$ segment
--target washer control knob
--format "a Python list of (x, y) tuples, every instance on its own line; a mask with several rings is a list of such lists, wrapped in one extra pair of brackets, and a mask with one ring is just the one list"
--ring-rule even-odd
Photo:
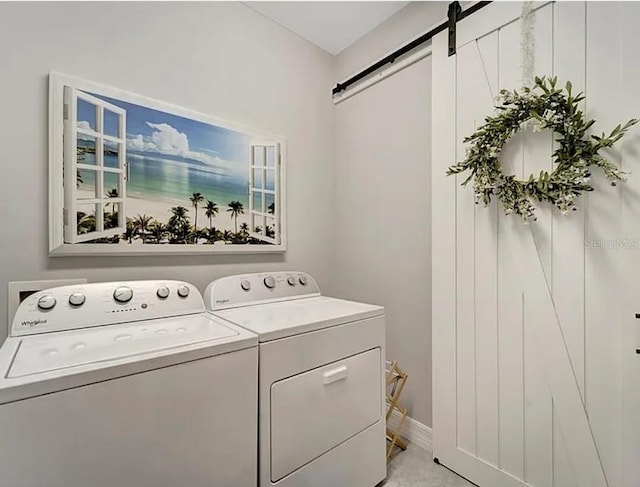
[(287, 279), (287, 283), (291, 286), (295, 286), (296, 284), (296, 282), (295, 277), (291, 276), (290, 275)]
[(299, 277), (299, 281), (302, 286), (307, 285), (308, 281), (307, 277), (303, 275)]
[(270, 276), (268, 276), (264, 278), (264, 284), (267, 288), (271, 289), (275, 288), (276, 284), (274, 277)]
[(166, 299), (170, 294), (170, 289), (166, 286), (162, 286), (157, 289), (156, 293), (158, 298), (162, 299)]
[(249, 280), (242, 280), (240, 286), (241, 284), (241, 288), (245, 291), (249, 291), (251, 288), (251, 284)]
[(126, 286), (120, 286), (114, 291), (113, 296), (116, 301), (120, 303), (127, 303), (132, 299), (133, 295), (133, 291), (130, 287)]
[(75, 306), (80, 306), (84, 304), (86, 300), (86, 296), (84, 294), (80, 293), (72, 293), (69, 297), (68, 301), (70, 305)]
[(55, 307), (56, 303), (56, 299), (53, 296), (49, 295), (44, 295), (39, 298), (39, 299), (37, 303), (39, 309), (44, 310), (49, 310)]
[(181, 298), (185, 298), (189, 296), (190, 290), (188, 286), (184, 285), (182, 285), (177, 289), (177, 293)]

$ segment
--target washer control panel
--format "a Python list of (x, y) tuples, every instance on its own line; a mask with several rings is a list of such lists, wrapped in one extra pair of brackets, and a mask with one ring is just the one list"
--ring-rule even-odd
[(43, 290), (33, 294), (23, 301), (16, 312), (11, 330), (11, 336), (20, 336), (82, 328), (197, 313), (204, 311), (204, 304), (201, 294), (193, 285), (179, 281), (131, 281), (129, 282), (95, 283), (66, 286)]
[(216, 280), (209, 284), (204, 293), (206, 307), (211, 310), (218, 310), (264, 302), (292, 299), (316, 295), (320, 295), (320, 290), (314, 278), (307, 273), (293, 271), (285, 272), (260, 273), (230, 276)]

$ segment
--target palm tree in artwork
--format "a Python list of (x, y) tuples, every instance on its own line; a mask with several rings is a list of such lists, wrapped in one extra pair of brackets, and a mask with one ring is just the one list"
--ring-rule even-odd
[(188, 219), (187, 215), (188, 211), (186, 207), (180, 206), (176, 206), (178, 207), (172, 207), (170, 210), (173, 216), (169, 219), (181, 220), (180, 221)]
[(190, 229), (188, 213), (188, 209), (182, 206), (171, 207), (172, 215), (168, 222), (169, 230), (174, 236), (176, 243), (185, 243)]
[(151, 230), (151, 235), (155, 241), (155, 243), (160, 244), (164, 239), (168, 232), (168, 226), (156, 220), (154, 220), (149, 226), (150, 232)]
[(228, 230), (225, 230), (223, 233), (222, 238), (225, 242), (226, 243), (233, 242), (234, 238), (234, 234)]
[(194, 192), (190, 198), (189, 198), (191, 202), (195, 209), (194, 228), (195, 239), (195, 243), (197, 243), (198, 237), (197, 227), (198, 209), (199, 204), (204, 201), (203, 195), (199, 192)]
[(235, 232), (237, 235), (238, 231), (237, 220), (239, 214), (244, 214), (244, 209), (242, 203), (238, 201), (231, 201), (228, 205), (227, 213), (229, 211), (231, 218), (235, 218)]
[(271, 238), (275, 238), (275, 232), (274, 227), (267, 225), (266, 228), (265, 232), (266, 236)]
[(88, 233), (96, 231), (96, 222), (95, 213), (87, 214), (83, 212), (77, 212), (77, 225), (78, 233), (81, 234)]
[[(119, 197), (119, 193), (117, 189), (118, 188), (111, 188), (106, 194), (107, 197), (110, 198), (117, 198)], [(112, 203), (112, 213), (115, 213), (115, 207), (116, 203)]]
[(203, 237), (207, 239), (208, 244), (213, 244), (217, 241), (223, 239), (223, 235), (222, 232), (214, 227), (211, 227), (203, 232)]
[(205, 208), (205, 215), (209, 220), (209, 230), (211, 231), (213, 227), (212, 224), (212, 219), (218, 214), (219, 210), (219, 209), (216, 203), (208, 199)]
[(126, 223), (125, 233), (123, 234), (123, 238), (130, 244), (131, 244), (137, 233), (137, 228), (134, 224), (132, 219), (131, 218), (127, 218)]
[(138, 214), (133, 221), (133, 223), (138, 232), (141, 236), (143, 244), (146, 242), (146, 238), (149, 232), (149, 228), (152, 221), (153, 221), (153, 217), (145, 214)]

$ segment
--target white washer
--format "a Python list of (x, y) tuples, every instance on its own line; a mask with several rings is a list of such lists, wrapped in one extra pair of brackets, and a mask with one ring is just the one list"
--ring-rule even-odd
[(255, 485), (257, 476), (257, 336), (205, 312), (201, 293), (192, 285), (176, 281), (139, 281), (119, 283), (102, 283), (60, 287), (33, 294), (18, 307), (10, 335), (0, 349), (0, 485), (14, 487), (84, 487), (97, 486), (148, 487), (176, 486), (187, 487), (245, 487)]
[(205, 291), (205, 303), (214, 315), (256, 333), (259, 340), (259, 487), (326, 487), (331, 486), (372, 487), (386, 477), (384, 399), (384, 351), (385, 329), (384, 308), (322, 296), (316, 282), (310, 275), (299, 272), (279, 272), (226, 277), (212, 282)]

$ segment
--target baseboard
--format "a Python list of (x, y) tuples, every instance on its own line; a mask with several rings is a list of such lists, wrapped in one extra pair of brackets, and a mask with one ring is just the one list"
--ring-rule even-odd
[[(432, 452), (432, 429), (416, 420), (407, 416), (400, 434), (400, 436), (419, 447), (429, 452)], [(390, 429), (394, 429), (397, 425), (400, 419), (400, 413), (396, 410), (392, 415), (389, 422)]]

